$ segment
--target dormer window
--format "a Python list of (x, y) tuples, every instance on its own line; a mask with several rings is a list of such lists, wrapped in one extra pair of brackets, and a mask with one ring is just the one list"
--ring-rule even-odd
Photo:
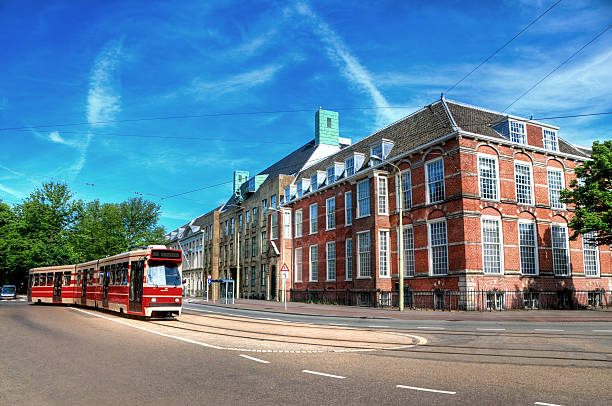
[(312, 188), (312, 192), (316, 191), (318, 186), (317, 178), (318, 178), (317, 174), (316, 173), (311, 176), (311, 180), (310, 180)]
[(330, 185), (334, 183), (335, 181), (335, 166), (334, 166), (327, 168), (327, 185)]
[(379, 164), (388, 157), (393, 147), (393, 142), (383, 139), (377, 144), (370, 146), (370, 157), (371, 167)]
[(526, 144), (526, 137), (525, 124), (520, 122), (510, 121), (510, 141), (522, 144)]
[(350, 158), (345, 160), (345, 163), (346, 173), (345, 177), (348, 177), (353, 175), (355, 171), (355, 164), (354, 157), (352, 157)]
[(543, 129), (543, 144), (545, 149), (552, 151), (558, 151), (558, 145), (557, 134), (555, 130), (545, 129)]

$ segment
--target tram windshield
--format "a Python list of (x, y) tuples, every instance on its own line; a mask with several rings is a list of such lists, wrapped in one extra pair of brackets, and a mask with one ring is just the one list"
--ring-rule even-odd
[(172, 285), (177, 286), (181, 284), (181, 280), (178, 265), (174, 263), (159, 261), (149, 261), (149, 264), (147, 272), (147, 283), (158, 286), (167, 285)]

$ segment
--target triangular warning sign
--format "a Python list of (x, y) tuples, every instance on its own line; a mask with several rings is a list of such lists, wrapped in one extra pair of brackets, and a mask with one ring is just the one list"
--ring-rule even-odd
[(281, 271), (289, 271), (289, 269), (287, 265), (285, 264), (287, 263), (284, 263), (281, 269)]

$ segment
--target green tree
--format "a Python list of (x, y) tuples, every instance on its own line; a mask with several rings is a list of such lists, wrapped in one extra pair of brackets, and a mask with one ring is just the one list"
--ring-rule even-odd
[(561, 195), (562, 202), (575, 205), (575, 214), (568, 225), (574, 232), (570, 239), (576, 239), (578, 235), (593, 231), (597, 234), (596, 241), (597, 245), (612, 245), (612, 141), (608, 140), (601, 143), (595, 141), (593, 144), (591, 158), (582, 165), (575, 168), (576, 177), (582, 181), (573, 180), (570, 185), (571, 190), (562, 190)]
[(15, 218), (15, 213), (8, 205), (0, 201), (0, 235), (3, 235), (0, 239), (0, 284), (11, 283), (15, 282), (15, 277), (14, 270), (12, 263), (11, 247), (13, 246), (12, 240), (15, 236), (14, 232)]
[(120, 204), (119, 208), (123, 229), (123, 237), (126, 250), (131, 245), (138, 245), (161, 244), (165, 244), (165, 231), (163, 227), (157, 225), (160, 214), (161, 205), (139, 198), (132, 198)]
[(84, 262), (119, 253), (125, 250), (125, 245), (123, 237), (121, 216), (118, 204), (112, 203), (101, 204), (99, 200), (96, 200), (83, 205), (79, 213), (79, 218), (75, 228), (75, 232), (73, 238), (73, 244), (77, 253), (79, 258), (79, 262)]

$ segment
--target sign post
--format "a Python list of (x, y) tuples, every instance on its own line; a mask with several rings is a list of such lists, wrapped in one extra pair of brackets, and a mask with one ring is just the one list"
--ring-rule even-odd
[(206, 293), (206, 300), (208, 304), (209, 298), (209, 287), (211, 283), (212, 277), (211, 275), (207, 275)]
[(283, 288), (283, 296), (284, 308), (285, 312), (287, 310), (286, 289), (286, 281), (289, 277), (289, 269), (285, 262), (283, 265), (281, 269)]

